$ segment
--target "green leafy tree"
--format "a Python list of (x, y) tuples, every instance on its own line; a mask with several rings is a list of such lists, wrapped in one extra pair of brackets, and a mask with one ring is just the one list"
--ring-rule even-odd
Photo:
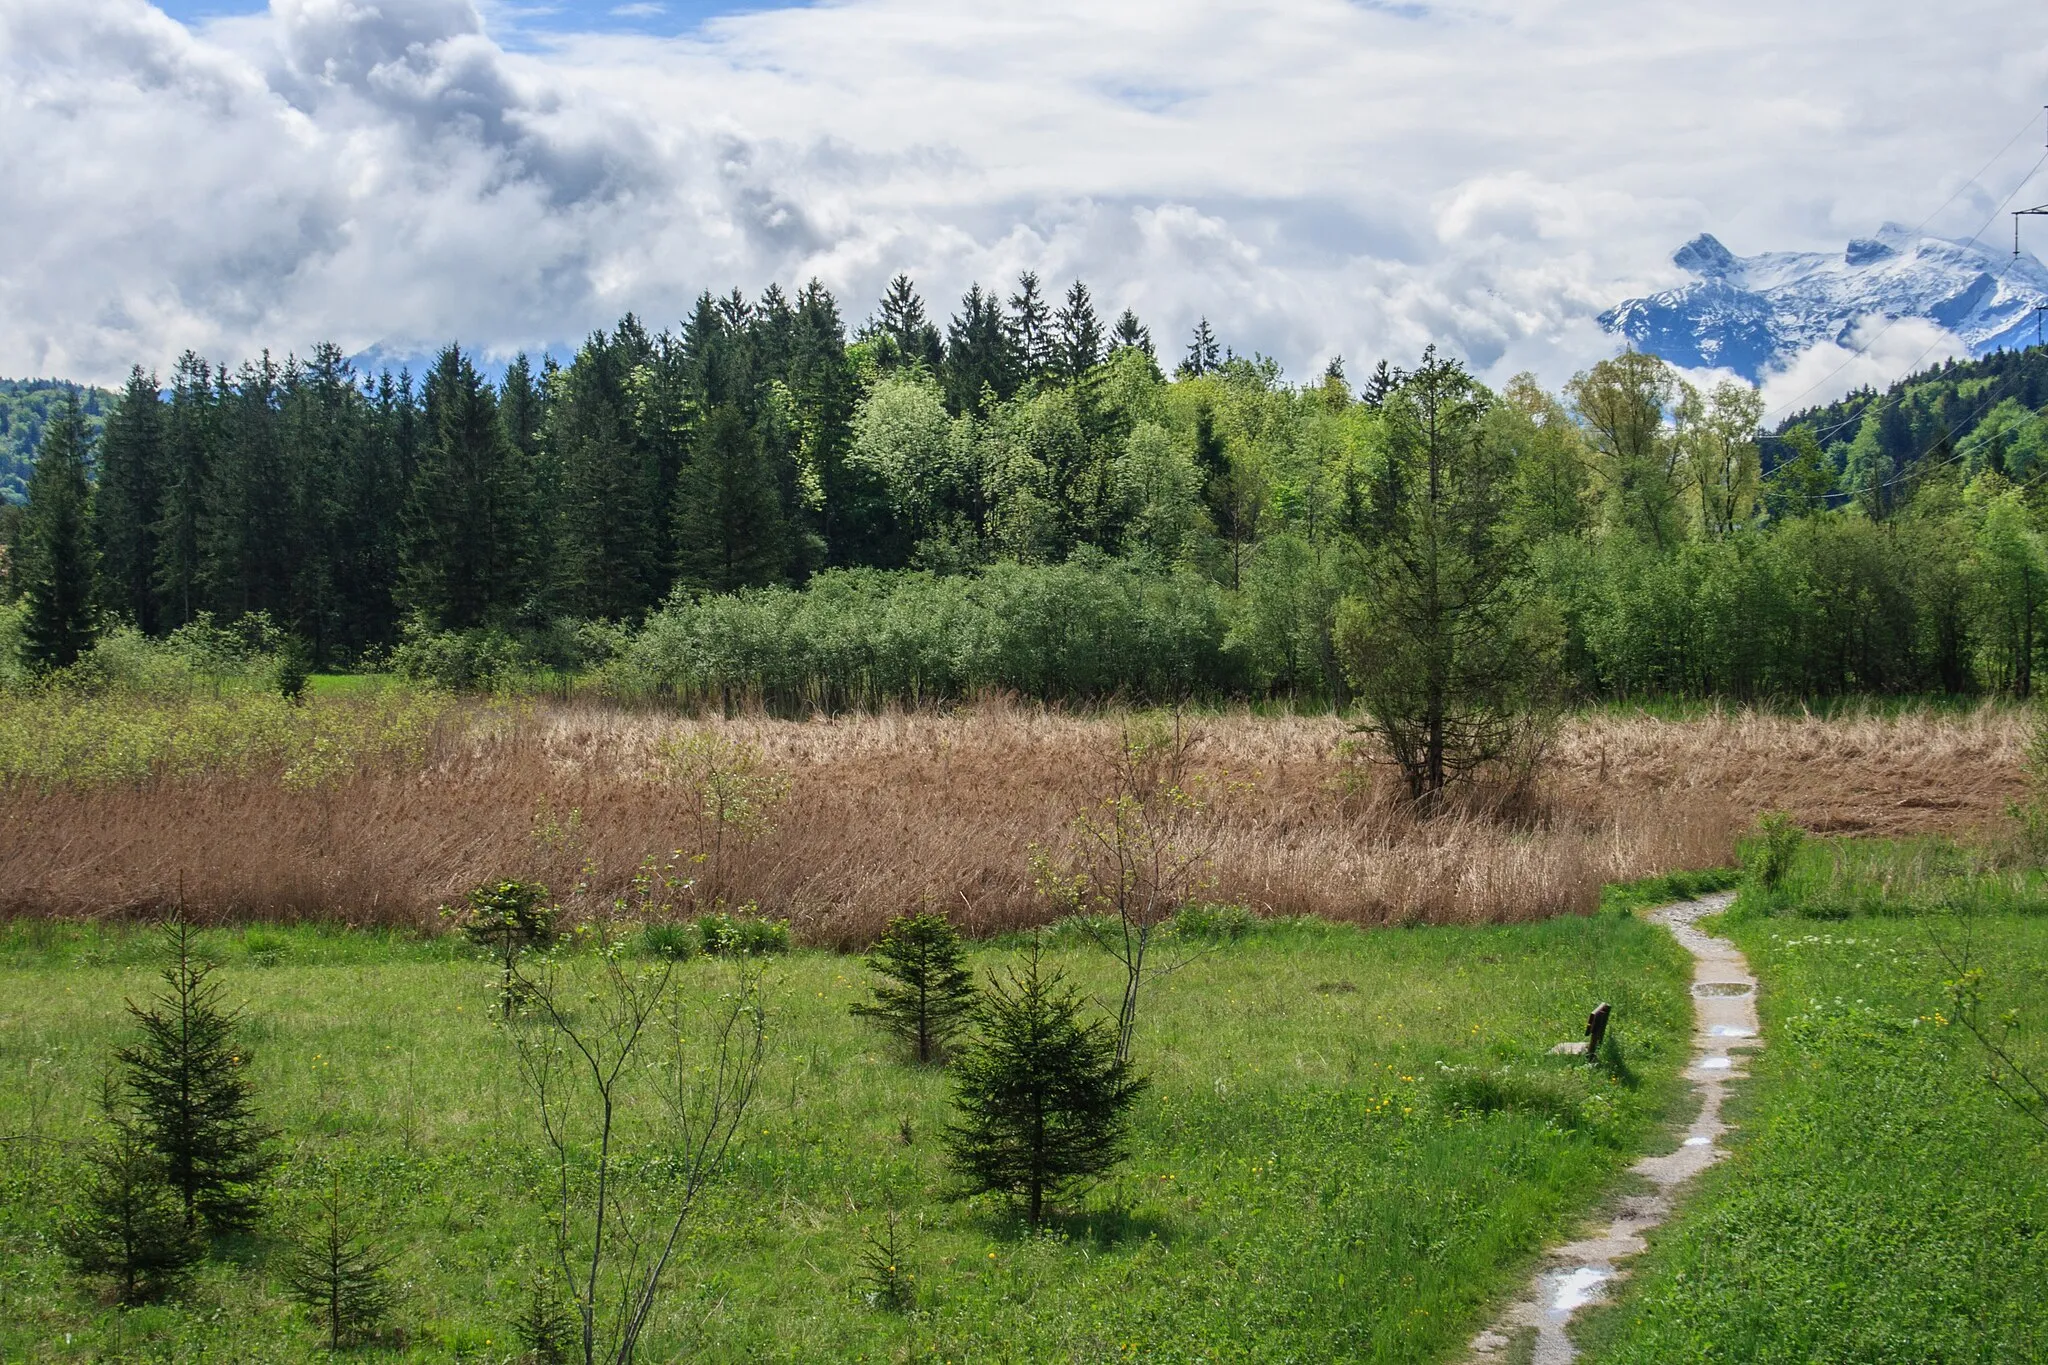
[(866, 960), (870, 969), (883, 979), (872, 987), (872, 1000), (853, 1003), (851, 1011), (855, 1016), (872, 1019), (911, 1047), (917, 1063), (928, 1064), (936, 1060), (973, 1011), (976, 993), (960, 934), (943, 915), (929, 912), (893, 918)]
[(186, 1225), (220, 1233), (246, 1230), (256, 1220), (263, 1197), (258, 1184), (276, 1163), (267, 1146), (272, 1134), (257, 1118), (249, 1078), (249, 1055), (236, 1039), (240, 1011), (223, 1008), (214, 965), (195, 954), (191, 927), (181, 920), (164, 929), (163, 991), (145, 1008), (129, 1002), (127, 1009), (142, 1031), (141, 1041), (116, 1053), (121, 1079), (135, 1112), (135, 1128), (183, 1205)]
[(205, 1253), (202, 1238), (188, 1225), (179, 1196), (166, 1182), (160, 1161), (130, 1126), (112, 1115), (112, 1134), (88, 1154), (90, 1172), (82, 1187), (80, 1205), (62, 1227), (58, 1245), (79, 1273), (109, 1277), (116, 1300), (125, 1305), (147, 1302), (176, 1292)]
[(1768, 515), (1775, 521), (1784, 521), (1813, 514), (1826, 508), (1837, 481), (1833, 466), (1810, 427), (1801, 424), (1792, 428), (1782, 439), (1789, 452), (1764, 481), (1764, 502)]
[(1146, 1083), (1117, 1057), (1115, 1036), (1102, 1020), (1084, 1020), (1085, 1003), (1058, 971), (1045, 969), (1035, 942), (1022, 971), (1010, 970), (1008, 985), (994, 979), (982, 1006), (979, 1032), (955, 1063), (957, 1122), (948, 1126), (945, 1139), (953, 1166), (975, 1192), (1003, 1194), (1018, 1201), (1032, 1226), (1042, 1223), (1048, 1201), (1111, 1169), (1127, 1154), (1130, 1110)]
[(1337, 630), (1340, 653), (1374, 729), (1384, 739), (1418, 803), (1435, 806), (1447, 784), (1488, 764), (1524, 756), (1535, 733), (1534, 704), (1544, 691), (1549, 653), (1518, 591), (1527, 559), (1509, 519), (1513, 492), (1512, 453), (1485, 422), (1491, 396), (1456, 362), (1437, 358), (1432, 347), (1383, 406), (1386, 472), (1377, 489), (1373, 518), (1381, 533), (1363, 563), (1361, 591), (1342, 605)]
[(1630, 349), (1575, 376), (1565, 389), (1593, 447), (1610, 525), (1665, 550), (1684, 537), (1683, 486), (1678, 472), (1683, 451), (1664, 419), (1675, 398), (1677, 379), (1669, 365), (1658, 357)]
[(24, 661), (35, 669), (58, 669), (73, 665), (92, 644), (96, 631), (95, 597), (97, 556), (93, 536), (93, 506), (87, 475), (87, 440), (84, 415), (74, 391), (46, 430), (40, 456), (28, 483), (27, 504), (23, 519), (20, 567), (26, 608), (22, 637)]

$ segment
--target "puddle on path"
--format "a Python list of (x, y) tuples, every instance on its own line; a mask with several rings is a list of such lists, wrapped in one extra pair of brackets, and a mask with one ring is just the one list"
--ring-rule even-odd
[(1611, 1266), (1582, 1266), (1572, 1270), (1557, 1279), (1548, 1311), (1553, 1319), (1561, 1323), (1569, 1320), (1577, 1311), (1600, 1298), (1604, 1284), (1615, 1277)]
[(1676, 1151), (1638, 1159), (1630, 1171), (1650, 1184), (1652, 1193), (1619, 1197), (1611, 1220), (1577, 1241), (1553, 1249), (1524, 1293), (1470, 1343), (1469, 1362), (1499, 1362), (1533, 1329), (1536, 1340), (1530, 1365), (1569, 1365), (1578, 1355), (1565, 1330), (1579, 1310), (1604, 1298), (1607, 1285), (1619, 1278), (1615, 1263), (1645, 1250), (1645, 1233), (1670, 1217), (1680, 1185), (1725, 1155), (1716, 1142), (1727, 1129), (1720, 1115), (1729, 1081), (1743, 1075), (1726, 1051), (1729, 1039), (1759, 1040), (1754, 983), (1745, 960), (1730, 942), (1704, 934), (1695, 926), (1700, 917), (1724, 909), (1733, 896), (1724, 894), (1662, 908), (1648, 917), (1666, 926), (1695, 959), (1694, 1030), (1691, 1065), (1685, 1072), (1700, 1108)]

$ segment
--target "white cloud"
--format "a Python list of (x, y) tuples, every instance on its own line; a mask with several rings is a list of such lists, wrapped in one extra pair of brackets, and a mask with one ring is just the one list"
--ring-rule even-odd
[(1967, 357), (1970, 349), (1962, 339), (1933, 321), (1916, 318), (1887, 319), (1874, 316), (1860, 319), (1849, 332), (1850, 347), (1833, 342), (1822, 342), (1797, 355), (1783, 368), (1766, 374), (1761, 385), (1768, 419), (1772, 424), (1794, 413), (1827, 402), (1866, 385), (1881, 389), (1905, 373), (1955, 357)]
[[(717, 19), (689, 37), (511, 35), (516, 11), (458, 0), (273, 0), (270, 13), (187, 31), (139, 0), (7, 0), (0, 26), (0, 371), (113, 379), (133, 360), (162, 366), (188, 345), (222, 358), (332, 339), (404, 353), (454, 336), (491, 351), (568, 342), (632, 307), (657, 324), (677, 320), (697, 292), (824, 277), (857, 320), (895, 270), (911, 270), (941, 315), (973, 279), (1004, 285), (1027, 266), (1058, 282), (1085, 275), (1108, 310), (1134, 305), (1167, 345), (1204, 313), (1236, 349), (1271, 352), (1299, 375), (1340, 350), (1358, 364), (1436, 341), (1497, 377), (1527, 366), (1554, 383), (1613, 347), (1589, 319), (1618, 298), (1675, 282), (1669, 250), (1706, 229), (1740, 250), (1831, 248), (1889, 218), (1916, 223), (2017, 127), (2030, 105), (1955, 100), (1955, 90), (2022, 90), (2048, 60), (2048, 14), (1983, 0), (1948, 5), (1562, 0), (1387, 6), (1336, 0), (980, 0), (852, 0)], [(2021, 147), (1933, 228), (1970, 232), (2039, 150)], [(1773, 381), (1776, 394), (1835, 363), (1822, 356)], [(1906, 359), (1886, 335), (1856, 375)]]

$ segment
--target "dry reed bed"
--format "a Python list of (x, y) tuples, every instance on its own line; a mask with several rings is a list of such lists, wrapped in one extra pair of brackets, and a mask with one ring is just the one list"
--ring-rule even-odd
[[(539, 877), (562, 893), (585, 879), (593, 897), (618, 892), (643, 858), (690, 842), (692, 796), (652, 778), (662, 738), (703, 728), (756, 747), (791, 780), (772, 828), (730, 859), (730, 893), (790, 920), (804, 940), (846, 946), (868, 941), (890, 913), (931, 902), (979, 933), (1029, 925), (1053, 912), (1032, 884), (1031, 848), (1059, 844), (1075, 816), (1101, 798), (1122, 722), (1006, 706), (792, 722), (756, 718), (698, 721), (571, 704), (444, 736), (421, 771), (369, 773), (331, 791), (287, 792), (273, 779), (223, 777), (117, 788), (0, 794), (0, 914), (82, 916), (155, 914), (178, 899), (199, 919), (311, 919), (430, 927), (436, 907), (486, 877)], [(1511, 821), (1467, 813), (1417, 822), (1386, 797), (1386, 774), (1358, 758), (1349, 728), (1332, 718), (1204, 717), (1191, 722), (1196, 768), (1232, 777), (1231, 793), (1213, 806), (1214, 895), (1276, 914), (1311, 914), (1371, 924), (1501, 922), (1588, 910), (1606, 881), (1726, 862), (1738, 833), (1757, 810), (1780, 805), (1817, 830), (1898, 833), (1957, 830), (1991, 821), (2018, 790), (2025, 717), (1988, 707), (1970, 715), (1828, 720), (1733, 713), (1683, 721), (1604, 716), (1568, 722), (1554, 743), (1539, 797)], [(580, 815), (570, 838), (536, 839), (537, 817)]]

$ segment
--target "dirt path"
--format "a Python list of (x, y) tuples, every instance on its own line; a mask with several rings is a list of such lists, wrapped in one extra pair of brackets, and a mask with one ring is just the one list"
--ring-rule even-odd
[(1762, 1046), (1755, 1003), (1755, 981), (1743, 956), (1731, 942), (1702, 933), (1695, 924), (1702, 916), (1725, 908), (1734, 897), (1729, 893), (1664, 907), (1648, 917), (1666, 926), (1694, 958), (1694, 1027), (1692, 1057), (1685, 1074), (1701, 1107), (1676, 1151), (1637, 1160), (1630, 1171), (1650, 1184), (1650, 1191), (1620, 1198), (1612, 1221), (1589, 1236), (1551, 1250), (1524, 1293), (1470, 1344), (1469, 1362), (1531, 1361), (1533, 1365), (1566, 1365), (1578, 1356), (1565, 1330), (1578, 1310), (1600, 1300), (1617, 1274), (1616, 1261), (1645, 1251), (1645, 1233), (1671, 1216), (1678, 1187), (1726, 1154), (1719, 1141), (1727, 1129), (1720, 1115), (1730, 1081), (1748, 1074), (1741, 1067), (1744, 1054)]

